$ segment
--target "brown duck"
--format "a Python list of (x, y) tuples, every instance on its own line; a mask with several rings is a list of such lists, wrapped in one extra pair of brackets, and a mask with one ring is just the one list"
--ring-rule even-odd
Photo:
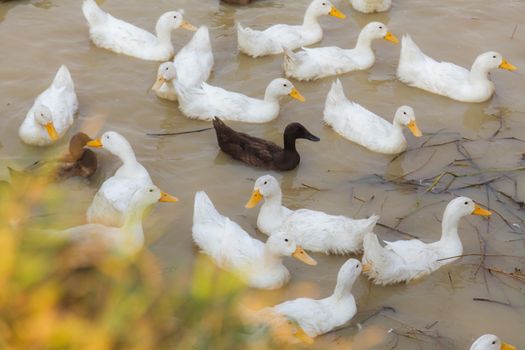
[(31, 166), (30, 171), (33, 171), (38, 169), (50, 172), (55, 181), (63, 181), (71, 177), (88, 177), (95, 173), (97, 169), (97, 159), (96, 155), (92, 150), (84, 148), (88, 142), (92, 140), (86, 133), (79, 132), (72, 137), (69, 144), (69, 153), (57, 159), (47, 162), (37, 162)]
[(281, 171), (291, 170), (297, 167), (300, 162), (300, 156), (296, 149), (296, 139), (300, 138), (318, 142), (320, 139), (309, 132), (304, 126), (299, 123), (292, 123), (287, 125), (284, 132), (284, 148), (283, 148), (272, 142), (243, 133), (237, 132), (223, 123), (217, 116), (212, 122), (216, 132), (218, 143), (222, 151), (228, 154), (233, 158), (241, 161), (252, 166)]

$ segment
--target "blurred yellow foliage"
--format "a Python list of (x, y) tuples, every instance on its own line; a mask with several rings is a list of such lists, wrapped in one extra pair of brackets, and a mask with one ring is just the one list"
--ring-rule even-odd
[(200, 256), (194, 263), (191, 272), (181, 270), (170, 276), (166, 276), (156, 258), (146, 250), (134, 257), (125, 259), (101, 251), (100, 247), (70, 244), (44, 232), (60, 226), (60, 222), (40, 213), (67, 207), (62, 194), (51, 188), (45, 178), (21, 177), (10, 185), (0, 186), (0, 349), (102, 350), (111, 349), (141, 350), (152, 349), (270, 349), (283, 347), (270, 336), (276, 332), (243, 324), (239, 303), (251, 294), (236, 277), (220, 270), (206, 257)]

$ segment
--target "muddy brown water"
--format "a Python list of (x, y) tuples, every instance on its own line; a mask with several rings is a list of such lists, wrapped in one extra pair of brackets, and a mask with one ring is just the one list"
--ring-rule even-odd
[[(424, 136), (418, 140), (406, 133), (410, 151), (396, 158), (372, 153), (338, 136), (321, 122), (325, 98), (333, 78), (296, 85), (308, 102), (284, 99), (279, 119), (263, 125), (229, 123), (239, 130), (280, 142), (283, 129), (291, 121), (301, 121), (321, 142), (298, 141), (302, 160), (298, 170), (274, 174), (282, 183), (285, 205), (294, 208), (304, 207), (358, 217), (381, 214), (380, 223), (433, 242), (439, 238), (442, 211), (454, 195), (467, 195), (496, 212), (489, 221), (473, 216), (461, 220), (460, 231), (465, 253), (477, 254), (484, 249), (488, 254), (525, 255), (525, 214), (518, 202), (525, 200), (525, 176), (522, 171), (509, 171), (524, 166), (521, 159), (525, 143), (516, 139), (525, 139), (525, 1), (515, 0), (466, 0), (458, 1), (396, 0), (388, 13), (365, 15), (353, 11), (345, 0), (336, 4), (348, 19), (322, 18), (325, 35), (321, 45), (353, 46), (360, 28), (371, 20), (383, 21), (398, 38), (408, 32), (427, 54), (469, 67), (479, 53), (496, 49), (521, 70), (516, 72), (494, 71), (491, 75), (497, 87), (496, 95), (488, 102), (477, 104), (460, 103), (408, 87), (394, 79), (400, 46), (383, 41), (374, 43), (377, 58), (374, 68), (341, 77), (348, 97), (390, 120), (396, 108), (404, 103), (413, 107)], [(0, 2), (0, 113), (2, 117), (0, 162), (21, 167), (39, 159), (50, 150), (22, 145), (16, 131), (36, 96), (48, 85), (59, 66), (65, 62), (72, 72), (80, 102), (80, 114), (69, 135), (80, 128), (94, 135), (101, 130), (115, 130), (126, 136), (158, 186), (181, 198), (176, 205), (158, 205), (145, 222), (149, 250), (159, 256), (169, 272), (192, 264), (197, 254), (190, 237), (194, 191), (205, 189), (219, 210), (261, 239), (266, 238), (254, 231), (258, 209), (243, 209), (256, 178), (268, 172), (247, 167), (220, 153), (212, 131), (173, 137), (148, 137), (147, 132), (177, 132), (207, 127), (210, 123), (188, 120), (181, 115), (176, 104), (159, 99), (147, 89), (153, 84), (158, 64), (118, 55), (95, 47), (89, 42), (87, 26), (80, 10), (81, 1), (48, 0)], [(398, 349), (467, 349), (475, 337), (490, 332), (520, 347), (525, 346), (525, 284), (499, 273), (489, 274), (480, 264), (480, 256), (466, 257), (420, 281), (406, 285), (383, 287), (369, 285), (363, 276), (354, 287), (359, 313), (351, 324), (375, 330), (383, 342), (374, 348), (389, 349), (396, 344)], [(160, 13), (183, 7), (191, 23), (210, 26), (216, 65), (209, 83), (261, 97), (268, 81), (281, 75), (282, 56), (254, 59), (236, 53), (235, 21), (260, 29), (272, 23), (299, 23), (309, 1), (260, 1), (244, 8), (221, 5), (215, 0), (157, 1), (151, 4), (136, 0), (110, 0), (102, 3), (104, 9), (151, 31)], [(339, 267), (346, 257), (315, 255), (319, 266), (311, 267), (287, 260), (293, 278), (289, 286), (278, 293), (268, 293), (274, 301), (303, 296), (320, 296), (330, 294)], [(91, 182), (73, 181), (66, 183), (70, 225), (79, 221), (100, 183), (119, 166), (106, 152), (99, 152), (102, 166)], [(525, 267), (524, 261), (506, 257), (487, 257), (483, 265), (508, 272)], [(320, 338), (319, 342), (338, 342), (342, 349), (359, 337), (355, 326)], [(432, 192), (425, 192), (435, 177), (447, 169), (456, 174), (483, 174), (456, 178), (446, 192), (447, 176)], [(177, 50), (191, 38), (191, 33), (179, 30), (172, 35)], [(407, 237), (386, 227), (377, 227), (377, 233), (387, 240)], [(382, 306), (395, 308), (367, 319), (369, 315)], [(473, 298), (490, 299), (499, 303), (478, 301)], [(64, 141), (52, 149), (65, 147)]]

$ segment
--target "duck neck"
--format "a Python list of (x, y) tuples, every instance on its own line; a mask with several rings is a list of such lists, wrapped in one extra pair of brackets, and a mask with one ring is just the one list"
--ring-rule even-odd
[[(459, 237), (458, 230), (459, 221), (461, 217), (454, 212), (450, 211), (453, 210), (447, 207), (443, 216), (442, 227), (442, 235), (440, 240), (440, 244), (448, 247), (452, 247), (459, 248), (459, 254), (461, 254), (462, 248), (461, 241)], [(455, 252), (458, 252), (458, 249), (455, 249)]]
[(142, 221), (144, 213), (146, 207), (142, 205), (133, 205), (127, 212), (124, 219), (124, 223), (122, 227), (125, 233), (125, 234), (129, 235), (129, 241), (131, 245), (135, 246), (143, 244), (144, 240)]
[(283, 137), (284, 139), (284, 149), (287, 151), (291, 151), (296, 152), (296, 136), (291, 134), (285, 133)]
[(79, 144), (75, 143), (72, 142), (70, 145), (69, 150), (72, 160), (76, 160), (74, 161), (80, 160), (83, 156), (85, 152), (85, 150), (83, 146)]
[(351, 291), (354, 281), (352, 280), (347, 279), (343, 280), (338, 278), (336, 286), (332, 295), (332, 298), (337, 301), (341, 301), (349, 298), (353, 298)]
[(268, 245), (265, 245), (264, 252), (264, 265), (265, 267), (270, 269), (276, 266), (278, 266), (282, 264), (282, 258), (280, 255), (276, 254), (270, 249)]
[(265, 92), (264, 100), (269, 103), (276, 104), (278, 105), (279, 103), (280, 96), (278, 96), (271, 90), (270, 86), (268, 86)]
[(281, 216), (280, 212), (282, 204), (282, 193), (280, 189), (278, 191), (270, 196), (265, 196), (264, 198), (264, 202), (261, 208), (261, 210), (263, 210), (268, 214), (277, 219)]
[(311, 30), (322, 30), (318, 20), (319, 15), (314, 10), (313, 6), (309, 6), (304, 16), (303, 23), (302, 25), (304, 29)]
[(162, 18), (157, 22), (156, 27), (156, 35), (158, 40), (161, 45), (165, 45), (170, 46), (172, 45), (171, 40), (171, 28), (170, 28), (163, 23)]
[(123, 164), (121, 168), (125, 169), (127, 171), (133, 171), (137, 166), (138, 162), (135, 155), (134, 151), (130, 148), (132, 147), (128, 145), (128, 147), (126, 147), (118, 151), (116, 154), (119, 157)]
[(470, 71), (469, 79), (471, 83), (475, 83), (484, 82), (482, 83), (489, 81), (489, 70), (476, 60), (473, 64)]
[(392, 124), (393, 126), (394, 133), (402, 135), (403, 133), (403, 131), (404, 125), (395, 118)]
[(359, 51), (371, 51), (372, 39), (368, 34), (369, 33), (361, 32), (358, 37), (357, 43), (356, 44), (355, 49)]

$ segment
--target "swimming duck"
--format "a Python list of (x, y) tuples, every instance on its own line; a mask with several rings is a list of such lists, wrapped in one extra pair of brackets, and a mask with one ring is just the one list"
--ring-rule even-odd
[(441, 267), (458, 259), (454, 258), (462, 254), (463, 248), (458, 232), (458, 225), (461, 218), (469, 214), (485, 216), (491, 215), (490, 211), (482, 208), (466, 197), (459, 197), (451, 201), (447, 206), (443, 215), (442, 228), (442, 235), (439, 241), (428, 244), (416, 239), (391, 242), (385, 241), (386, 247), (381, 247), (377, 235), (372, 232), (366, 234), (364, 240), (364, 253), (363, 257), (364, 271), (375, 284), (384, 285), (410, 281), (428, 275)]
[(313, 141), (319, 141), (320, 139), (309, 132), (304, 126), (299, 123), (291, 123), (286, 126), (284, 133), (284, 149), (273, 142), (238, 132), (227, 126), (218, 118), (214, 118), (213, 123), (216, 133), (218, 143), (222, 151), (228, 154), (233, 158), (253, 166), (282, 171), (291, 170), (297, 167), (300, 161), (300, 156), (296, 149), (296, 139), (301, 138)]
[(278, 289), (288, 282), (290, 274), (286, 267), (282, 264), (282, 257), (291, 256), (309, 265), (316, 265), (316, 261), (306, 254), (303, 249), (294, 242), (292, 238), (285, 235), (271, 237), (264, 243), (253, 238), (237, 224), (218, 212), (205, 192), (200, 191), (196, 193), (195, 197), (193, 223), (193, 239), (203, 252), (212, 258), (218, 266), (227, 270), (236, 271), (251, 287), (263, 289)]
[(317, 19), (323, 15), (328, 15), (343, 19), (347, 17), (334, 7), (329, 0), (313, 0), (306, 11), (302, 25), (287, 25), (281, 24), (275, 25), (263, 31), (259, 31), (248, 28), (243, 28), (239, 23), (237, 27), (239, 50), (244, 53), (255, 58), (263, 56), (282, 53), (285, 48), (292, 50), (305, 46), (311, 45), (322, 40), (323, 35), (323, 31)]
[(157, 22), (156, 27), (156, 35), (129, 23), (116, 18), (102, 10), (94, 0), (84, 0), (82, 8), (85, 17), (89, 25), (90, 36), (93, 43), (97, 46), (111, 51), (146, 60), (159, 61), (165, 61), (170, 59), (174, 54), (174, 49), (171, 40), (171, 31), (181, 27), (188, 30), (195, 30), (197, 29), (183, 18), (183, 11), (173, 11), (164, 13)]
[(356, 143), (375, 152), (387, 154), (396, 154), (404, 151), (407, 147), (407, 143), (403, 133), (403, 127), (407, 126), (415, 137), (420, 137), (422, 134), (416, 123), (414, 111), (410, 106), (402, 106), (398, 108), (395, 114), (393, 124), (389, 122), (358, 104), (350, 101), (346, 97), (341, 82), (338, 80), (333, 83), (330, 91), (327, 96), (323, 118), (326, 124), (330, 126), (338, 133), (347, 139)]
[(498, 68), (513, 71), (518, 69), (496, 52), (487, 52), (478, 56), (469, 70), (449, 62), (439, 62), (423, 53), (410, 37), (405, 35), (402, 40), (401, 54), (397, 71), (397, 75), (400, 80), (410, 86), (417, 87), (424, 90), (456, 100), (464, 102), (482, 102), (488, 100), (493, 94), (495, 90), (494, 84), (489, 78), (489, 72), (493, 69)]
[[(352, 292), (352, 288), (356, 280), (362, 272), (362, 264), (357, 259), (349, 259), (343, 264), (338, 273), (336, 286), (332, 295), (326, 298), (318, 300), (309, 298), (300, 298), (293, 300), (284, 302), (273, 307), (268, 310), (278, 315), (282, 315), (296, 321), (308, 336), (315, 337), (329, 332), (335, 328), (344, 325), (353, 318), (357, 311), (356, 303)], [(262, 312), (269, 312), (266, 308)]]
[(160, 65), (157, 74), (157, 79), (152, 88), (159, 97), (174, 101), (178, 100), (174, 85), (174, 80), (186, 87), (197, 87), (209, 78), (214, 62), (211, 44), (210, 42), (209, 31), (207, 27), (202, 26), (196, 32), (190, 42), (177, 53), (173, 62), (166, 62)]
[(497, 336), (490, 334), (485, 334), (477, 339), (472, 345), (470, 350), (518, 350), (514, 346), (501, 341)]
[(134, 254), (141, 250), (144, 244), (144, 234), (142, 224), (143, 212), (150, 206), (156, 202), (167, 201), (171, 201), (172, 198), (161, 192), (156, 186), (151, 185), (139, 188), (133, 194), (129, 203), (129, 207), (124, 216), (123, 224), (119, 227), (111, 227), (100, 224), (87, 224), (74, 227), (54, 233), (72, 240), (87, 243), (89, 242), (101, 244), (105, 247), (110, 250), (126, 256)]
[(398, 43), (398, 39), (393, 34), (388, 31), (387, 26), (379, 22), (370, 22), (360, 32), (355, 48), (351, 49), (344, 49), (337, 47), (305, 48), (295, 53), (287, 48), (285, 51), (283, 67), (286, 76), (301, 80), (312, 80), (335, 75), (343, 74), (352, 71), (369, 69), (375, 63), (375, 56), (371, 46), (373, 40), (382, 38), (393, 43)]
[(367, 219), (356, 220), (343, 216), (329, 215), (323, 212), (306, 209), (292, 210), (282, 206), (282, 192), (277, 180), (272, 175), (264, 175), (256, 180), (250, 200), (246, 204), (246, 208), (253, 208), (264, 198), (264, 202), (261, 207), (257, 221), (257, 228), (266, 235), (271, 235), (285, 233), (291, 237), (307, 251), (340, 254), (356, 253), (362, 249), (363, 237), (366, 233), (372, 231), (379, 217), (375, 215)]
[(388, 10), (391, 6), (392, 0), (350, 0), (352, 7), (359, 12), (366, 13), (383, 12)]
[(84, 148), (88, 142), (93, 140), (83, 132), (79, 132), (72, 137), (69, 143), (69, 152), (57, 159), (51, 161), (37, 162), (33, 164), (30, 168), (31, 171), (40, 170), (49, 171), (50, 175), (57, 181), (63, 181), (71, 177), (89, 177), (97, 171), (97, 159), (96, 155), (92, 150)]
[(183, 114), (192, 119), (207, 120), (211, 121), (214, 117), (218, 117), (224, 120), (228, 120), (255, 123), (263, 123), (268, 122), (274, 119), (279, 115), (280, 107), (279, 102), (280, 98), (287, 95), (302, 102), (306, 100), (294, 86), (291, 82), (285, 79), (279, 78), (273, 80), (268, 86), (265, 93), (264, 99), (260, 99), (252, 98), (242, 94), (225, 90), (221, 88), (202, 83), (201, 88), (186, 88), (179, 84), (174, 84), (179, 98), (179, 108)]
[[(117, 170), (113, 176), (105, 180), (96, 194), (91, 205), (87, 211), (87, 221), (90, 223), (96, 223), (111, 226), (119, 227), (123, 225), (126, 214), (130, 207), (130, 203), (134, 193), (140, 188), (154, 185), (148, 172), (137, 160), (134, 152), (130, 144), (123, 136), (116, 132), (112, 131), (107, 131), (100, 138), (87, 143), (88, 147), (103, 148), (107, 149), (110, 153), (118, 157), (123, 163)], [(176, 203), (177, 199), (163, 192), (163, 201)]]
[(19, 135), (23, 142), (30, 145), (39, 146), (44, 146), (52, 144), (64, 136), (74, 121), (74, 117), (78, 109), (78, 100), (75, 91), (74, 83), (67, 67), (63, 64), (59, 69), (51, 85), (43, 92), (38, 96), (19, 129)]

